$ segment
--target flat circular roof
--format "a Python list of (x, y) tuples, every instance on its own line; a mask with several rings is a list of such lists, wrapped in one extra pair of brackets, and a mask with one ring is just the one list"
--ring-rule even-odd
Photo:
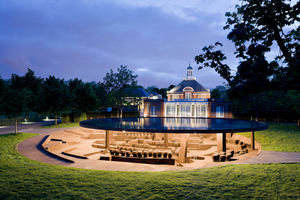
[(268, 128), (268, 124), (254, 121), (219, 118), (187, 118), (183, 117), (179, 118), (171, 117), (150, 117), (144, 118), (138, 117), (136, 118), (109, 118), (97, 119), (81, 121), (80, 126), (87, 128), (99, 129), (104, 130), (124, 131), (139, 132), (148, 132), (171, 133), (227, 133), (244, 132), (264, 130)]

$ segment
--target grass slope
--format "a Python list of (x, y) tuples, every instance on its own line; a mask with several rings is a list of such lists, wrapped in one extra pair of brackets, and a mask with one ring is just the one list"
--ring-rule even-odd
[[(291, 152), (300, 152), (300, 127), (294, 124), (283, 124), (269, 123), (269, 127), (267, 130), (255, 132), (255, 140), (259, 142), (262, 146), (262, 150), (269, 151)], [(252, 133), (248, 132), (244, 132), (246, 133), (238, 133), (236, 134), (243, 135), (250, 138)]]
[(61, 123), (56, 125), (52, 125), (39, 127), (39, 129), (43, 129), (58, 128), (62, 128), (75, 127), (79, 126), (79, 125), (78, 121), (77, 123), (70, 122), (68, 123)]
[(12, 134), (0, 136), (0, 199), (219, 199), (246, 199), (250, 198), (271, 199), (300, 199), (300, 164), (267, 164), (245, 165), (234, 165), (187, 171), (159, 172), (119, 172), (78, 169), (46, 164), (29, 159), (19, 154), (15, 146), (20, 142), (35, 135), (23, 133), (15, 135)]

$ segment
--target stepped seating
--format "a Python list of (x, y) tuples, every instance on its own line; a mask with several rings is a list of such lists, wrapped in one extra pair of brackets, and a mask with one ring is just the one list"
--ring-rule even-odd
[(71, 145), (80, 143), (80, 142), (85, 139), (80, 135), (74, 133), (68, 132), (62, 132), (64, 133), (53, 134), (51, 140), (54, 141), (61, 141), (63, 143), (67, 143)]
[(62, 146), (62, 142), (60, 141), (51, 141), (49, 142), (43, 146), (45, 150), (50, 151), (50, 152), (55, 151), (61, 148)]
[(89, 135), (90, 131), (88, 132), (87, 132), (83, 130), (83, 131), (79, 133), (79, 132), (72, 131), (70, 130), (64, 130), (64, 133), (68, 133), (75, 134), (82, 137), (83, 138), (87, 139), (88, 137), (89, 139)]
[[(111, 160), (113, 161), (128, 162), (140, 163), (153, 164), (163, 164), (174, 165), (176, 160), (172, 159), (173, 154), (169, 152), (165, 152), (149, 150), (124, 147), (124, 149), (110, 149)], [(100, 160), (104, 160), (101, 157), (100, 158)]]

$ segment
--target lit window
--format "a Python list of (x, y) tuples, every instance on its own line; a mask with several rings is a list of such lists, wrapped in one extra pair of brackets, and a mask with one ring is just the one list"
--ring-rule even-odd
[(151, 106), (150, 109), (150, 116), (153, 117), (157, 117), (157, 106)]
[(187, 117), (191, 116), (191, 110), (190, 105), (186, 105), (182, 104), (181, 107), (181, 116), (183, 117)]
[(224, 116), (224, 106), (216, 106), (216, 117), (218, 117), (223, 118)]
[(206, 117), (206, 105), (197, 105), (196, 108), (196, 116), (199, 117)]
[(167, 105), (166, 108), (166, 112), (167, 110), (166, 115), (169, 116), (175, 116), (175, 111), (176, 107), (175, 106), (177, 105)]
[(185, 97), (186, 99), (190, 99), (191, 97), (191, 93), (185, 93)]

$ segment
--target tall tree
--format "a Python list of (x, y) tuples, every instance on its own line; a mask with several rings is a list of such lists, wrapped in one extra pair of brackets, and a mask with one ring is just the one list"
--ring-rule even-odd
[[(195, 57), (195, 62), (204, 64), (198, 68), (200, 69), (203, 67), (212, 67), (225, 79), (226, 79), (231, 87), (231, 90), (237, 94), (242, 91), (248, 91), (248, 93), (257, 93), (268, 90), (272, 90), (285, 89), (283, 90), (295, 89), (300, 90), (300, 71), (299, 67), (300, 59), (300, 48), (299, 44), (300, 34), (300, 26), (295, 24), (300, 21), (300, 1), (293, 5), (290, 0), (239, 0), (240, 4), (236, 6), (236, 11), (231, 13), (225, 13), (228, 18), (224, 29), (228, 29), (232, 28), (228, 35), (228, 39), (234, 42), (236, 49), (235, 53), (237, 58), (241, 61), (237, 71), (237, 75), (233, 78), (230, 67), (224, 63), (226, 57), (220, 49), (216, 49), (219, 45), (222, 46), (218, 41), (216, 44), (203, 48), (203, 53)], [(276, 43), (282, 54), (275, 57), (273, 61), (267, 62), (264, 55), (275, 47), (274, 43)], [(279, 65), (278, 59), (282, 61), (283, 65)]]
[[(112, 69), (109, 74), (108, 72), (104, 78), (104, 85), (107, 95), (109, 104), (113, 107), (117, 107), (118, 108), (118, 117), (122, 117), (123, 110), (124, 104), (125, 106), (128, 102), (125, 97), (134, 97), (134, 92), (136, 88), (137, 84), (136, 77), (137, 79), (137, 75), (133, 75), (133, 71), (126, 68), (128, 67), (126, 66), (121, 65), (119, 69), (118, 67), (116, 74)], [(120, 109), (121, 111), (120, 113), (119, 111)]]
[(109, 102), (105, 87), (104, 83), (103, 82), (99, 82), (96, 84), (92, 84), (94, 88), (95, 92), (96, 90), (97, 101), (98, 105), (97, 103), (97, 109), (100, 109), (104, 108), (108, 106), (110, 106), (110, 102)]
[(17, 129), (18, 117), (22, 116), (23, 113), (28, 111), (28, 105), (31, 101), (31, 97), (32, 93), (26, 88), (22, 88), (21, 90), (17, 89), (14, 89), (18, 86), (15, 82), (13, 86), (11, 84), (9, 85), (4, 82), (0, 76), (0, 85), (1, 89), (0, 96), (0, 113), (4, 114), (5, 116), (9, 118), (13, 118), (15, 121), (15, 134), (17, 134)]
[(96, 92), (92, 84), (90, 83), (85, 83), (77, 78), (74, 79), (69, 81), (68, 80), (69, 89), (73, 96), (74, 96), (72, 108), (72, 111), (77, 112), (86, 112), (93, 111), (97, 109), (98, 102)]
[(28, 69), (27, 73), (23, 76), (19, 76), (15, 74), (12, 74), (11, 81), (11, 85), (10, 87), (14, 90), (16, 90), (20, 92), (24, 89), (25, 89), (30, 92), (29, 96), (30, 100), (27, 104), (26, 113), (26, 118), (28, 118), (28, 112), (36, 111), (38, 103), (38, 95), (40, 91), (41, 87), (41, 82), (42, 84), (43, 79), (39, 77), (36, 77), (34, 71), (28, 68)]
[(300, 92), (295, 90), (289, 90), (286, 95), (282, 98), (278, 100), (281, 105), (282, 106), (290, 110), (295, 112), (297, 114), (298, 118), (298, 126), (300, 126), (300, 100), (299, 102), (300, 96)]
[(57, 125), (57, 117), (63, 113), (68, 113), (71, 111), (72, 107), (72, 102), (74, 98), (73, 94), (69, 91), (68, 86), (64, 80), (65, 79), (54, 78), (56, 77), (51, 75), (43, 81), (42, 85), (42, 89), (40, 95), (39, 94), (40, 97), (39, 112), (43, 114), (47, 114), (54, 115), (55, 117), (55, 125)]
[(216, 87), (216, 88), (211, 91), (211, 98), (222, 98), (226, 99), (227, 97), (227, 88), (225, 86), (221, 85), (217, 86)]

